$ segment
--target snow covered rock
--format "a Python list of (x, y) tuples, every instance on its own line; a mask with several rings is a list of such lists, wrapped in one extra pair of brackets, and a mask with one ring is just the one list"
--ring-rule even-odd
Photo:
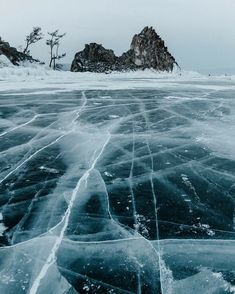
[(12, 47), (11, 47), (9, 43), (2, 40), (0, 36), (0, 56), (2, 55), (6, 56), (9, 61), (14, 65), (17, 65), (17, 67), (20, 63), (26, 61), (35, 62), (38, 60), (35, 60), (30, 56), (18, 51), (16, 48)]
[(93, 72), (125, 71), (144, 69), (154, 69), (160, 71), (173, 71), (174, 65), (178, 65), (173, 56), (169, 52), (163, 41), (152, 27), (145, 27), (140, 34), (134, 36), (131, 43), (130, 49), (119, 57), (115, 56), (113, 50), (105, 49), (102, 45), (94, 43), (86, 44), (84, 50), (79, 52), (76, 54), (71, 66), (71, 71), (76, 72), (82, 72), (86, 71)]
[(0, 68), (9, 67), (13, 67), (12, 63), (10, 62), (8, 58), (4, 55), (0, 55)]

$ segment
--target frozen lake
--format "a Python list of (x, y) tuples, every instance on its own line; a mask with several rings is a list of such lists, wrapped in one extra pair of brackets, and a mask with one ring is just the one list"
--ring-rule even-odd
[(114, 76), (100, 79), (69, 81), (32, 82), (15, 84), (13, 80), (0, 82), (0, 270), (0, 294), (10, 294), (121, 293), (186, 294), (235, 293), (235, 98), (235, 81), (209, 78), (197, 79), (138, 78), (134, 76), (129, 78), (119, 75), (116, 81)]

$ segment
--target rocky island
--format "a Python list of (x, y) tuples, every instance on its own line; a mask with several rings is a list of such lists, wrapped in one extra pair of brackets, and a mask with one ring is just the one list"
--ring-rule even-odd
[(165, 71), (169, 72), (173, 70), (174, 66), (178, 66), (178, 65), (175, 59), (170, 53), (164, 42), (152, 27), (145, 27), (141, 32), (133, 37), (129, 50), (121, 55), (120, 57), (116, 56), (113, 50), (104, 48), (101, 44), (94, 43), (86, 44), (84, 50), (77, 53), (76, 54), (71, 66), (71, 72), (100, 72), (123, 71), (151, 69), (159, 71)]

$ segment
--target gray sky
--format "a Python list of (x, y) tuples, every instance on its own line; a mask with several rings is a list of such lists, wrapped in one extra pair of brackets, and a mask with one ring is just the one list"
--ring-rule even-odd
[[(165, 41), (171, 52), (182, 67), (188, 69), (211, 69), (235, 67), (235, 0), (66, 0), (0, 0), (0, 35), (13, 46), (17, 47), (24, 42), (25, 35), (29, 33), (33, 26), (41, 26), (44, 32), (59, 29), (67, 34), (61, 45), (61, 50), (67, 52), (66, 62), (71, 62), (75, 53), (83, 48), (85, 43), (94, 42), (102, 43), (105, 47), (114, 49), (115, 53), (119, 54), (128, 49), (133, 35), (139, 32), (146, 25), (153, 26)], [(48, 51), (44, 40), (30, 48), (33, 55), (47, 61)]]

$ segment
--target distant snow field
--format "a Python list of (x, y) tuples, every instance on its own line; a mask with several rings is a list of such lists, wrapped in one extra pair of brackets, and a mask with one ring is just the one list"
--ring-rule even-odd
[(182, 71), (176, 70), (171, 73), (163, 72), (158, 72), (150, 70), (123, 73), (115, 72), (109, 74), (91, 73), (75, 73), (67, 71), (56, 71), (52, 70), (46, 66), (34, 64), (26, 63), (22, 66), (17, 67), (11, 65), (7, 58), (1, 55), (0, 58), (0, 91), (6, 90), (33, 89), (39, 87), (41, 90), (47, 88), (50, 92), (57, 91), (65, 91), (91, 89), (119, 89), (152, 88), (160, 87), (169, 85), (173, 86), (176, 81), (181, 82), (209, 81), (206, 85), (201, 84), (200, 87), (205, 87), (212, 90), (221, 86), (210, 84), (214, 81), (222, 81), (224, 82), (235, 81), (235, 76), (208, 76), (192, 71)]

